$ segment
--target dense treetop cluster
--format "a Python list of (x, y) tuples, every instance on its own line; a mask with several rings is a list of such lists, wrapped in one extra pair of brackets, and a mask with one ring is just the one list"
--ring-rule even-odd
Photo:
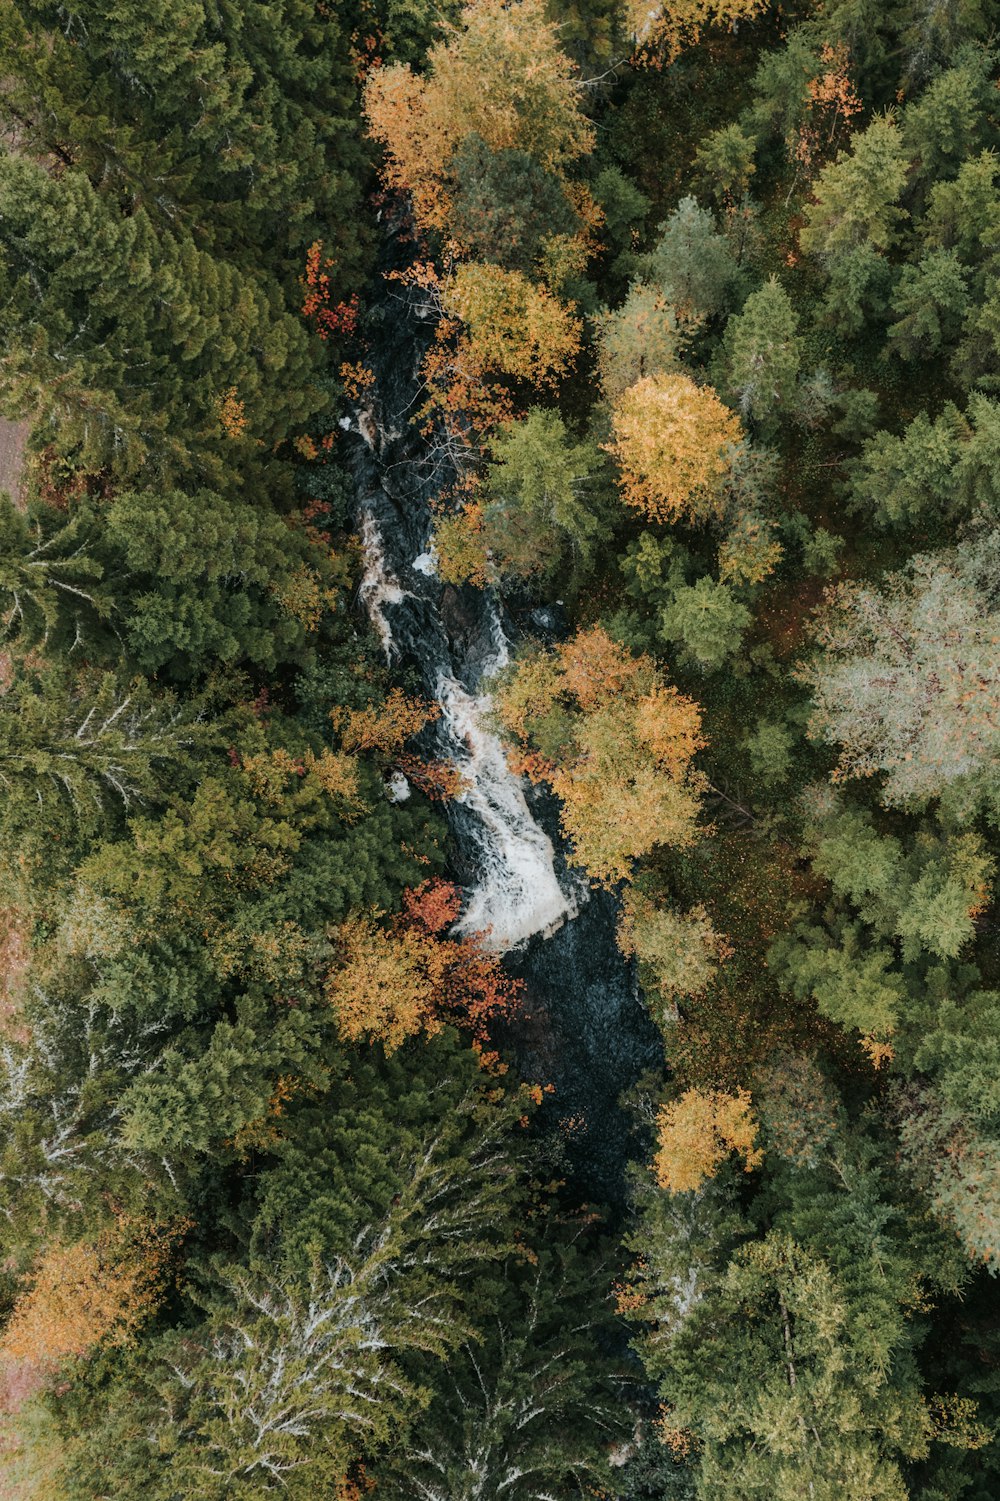
[[(10, 0), (0, 20), (0, 407), (22, 480), (0, 503), (0, 1453), (14, 1501), (142, 1496), (150, 1501), (583, 1501), (992, 1501), (1000, 1490), (1000, 958), (996, 896), (1000, 789), (1000, 12), (986, 0), (673, 0), (287, 0), (287, 4)], [(363, 566), (346, 428), (373, 397), (369, 350), (418, 302), (426, 335), (413, 421), (436, 472), (433, 556), (443, 597), (460, 602), (490, 590), (518, 635), (515, 657), (492, 684), (492, 723), (525, 785), (552, 799), (571, 874), (617, 902), (618, 944), (663, 1044), (660, 1064), (628, 1090), (632, 1158), (610, 1203), (585, 1190), (586, 1123), (569, 1119), (550, 1080), (522, 1070), (517, 1039), (546, 1025), (489, 938), (457, 928), (466, 878), (444, 811), (464, 782), (432, 749), (436, 714), (405, 662), (389, 664), (356, 599)]]

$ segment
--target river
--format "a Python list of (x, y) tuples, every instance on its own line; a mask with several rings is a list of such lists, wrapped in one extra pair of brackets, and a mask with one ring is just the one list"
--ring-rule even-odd
[[(638, 997), (633, 967), (620, 956), (615, 940), (617, 909), (615, 895), (594, 887), (567, 862), (553, 797), (514, 776), (489, 721), (489, 677), (507, 663), (526, 630), (491, 590), (443, 585), (433, 568), (431, 503), (456, 477), (439, 444), (414, 420), (422, 402), (419, 365), (434, 330), (422, 293), (389, 280), (365, 317), (366, 363), (375, 377), (344, 434), (355, 479), (357, 526), (366, 557), (359, 597), (392, 665), (413, 669), (442, 712), (432, 732), (435, 752), (460, 766), (465, 790), (448, 804), (451, 874), (464, 885), (465, 899), (457, 930), (486, 934), (486, 941), (525, 982), (525, 1010), (499, 1039), (524, 1079), (556, 1086), (539, 1113), (540, 1126), (564, 1147), (565, 1169), (578, 1194), (615, 1208), (623, 1204), (631, 1127), (618, 1098), (662, 1058), (660, 1040)], [(400, 246), (390, 238), (384, 265), (400, 261)]]

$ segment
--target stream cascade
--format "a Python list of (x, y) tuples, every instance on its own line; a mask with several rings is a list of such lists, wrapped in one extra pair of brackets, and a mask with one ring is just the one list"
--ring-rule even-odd
[[(419, 292), (389, 280), (368, 316), (367, 364), (374, 378), (363, 405), (342, 422), (355, 484), (356, 526), (364, 551), (364, 570), (358, 594), (392, 667), (417, 672), (425, 695), (441, 710), (432, 730), (434, 756), (454, 762), (463, 776), (463, 791), (446, 805), (452, 836), (449, 862), (466, 898), (455, 931), (479, 934), (525, 984), (525, 1009), (497, 1040), (514, 1056), (522, 1078), (554, 1086), (541, 1110), (541, 1124), (555, 1126), (566, 1145), (567, 1172), (583, 1195), (611, 1204), (622, 1202), (631, 1124), (618, 1099), (660, 1058), (659, 1038), (639, 999), (633, 968), (622, 958), (616, 943), (617, 904), (613, 894), (595, 887), (567, 860), (554, 797), (513, 773), (490, 720), (489, 678), (508, 663), (524, 630), (493, 590), (443, 584), (437, 574), (433, 551), (433, 504), (457, 479), (447, 457), (417, 416), (424, 399), (419, 365), (434, 328)], [(403, 799), (410, 790), (401, 775), (389, 785), (388, 795)]]

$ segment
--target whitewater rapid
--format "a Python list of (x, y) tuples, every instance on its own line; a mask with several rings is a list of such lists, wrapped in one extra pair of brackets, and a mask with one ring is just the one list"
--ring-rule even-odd
[[(509, 662), (509, 650), (493, 602), (484, 597), (484, 625), (491, 641), (490, 655), (478, 666), (476, 688), (470, 689), (457, 677), (454, 663), (442, 664), (434, 679), (434, 695), (440, 710), (439, 730), (444, 752), (462, 774), (462, 790), (453, 801), (470, 816), (464, 824), (465, 838), (475, 845), (477, 881), (468, 891), (456, 932), (480, 935), (488, 948), (503, 953), (520, 946), (536, 934), (550, 934), (578, 911), (580, 889), (568, 893), (557, 876), (553, 843), (534, 818), (527, 802), (524, 781), (510, 769), (502, 744), (490, 725), (491, 700), (484, 684)], [(386, 611), (415, 597), (402, 587), (387, 565), (384, 542), (374, 515), (362, 512), (359, 529), (365, 564), (359, 595), (390, 662), (400, 655)], [(409, 567), (426, 577), (432, 572), (427, 551), (415, 555)]]

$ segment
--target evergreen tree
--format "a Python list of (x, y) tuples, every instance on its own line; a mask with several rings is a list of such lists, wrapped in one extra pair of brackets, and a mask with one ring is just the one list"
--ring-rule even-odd
[(711, 317), (727, 309), (734, 297), (738, 281), (738, 269), (728, 242), (718, 231), (714, 217), (691, 197), (685, 197), (659, 229), (659, 237), (644, 266), (645, 276), (684, 317)]
[(806, 207), (806, 222), (799, 239), (804, 251), (824, 257), (830, 263), (867, 241), (877, 250), (889, 249), (897, 240), (900, 222), (908, 216), (897, 206), (906, 182), (907, 162), (899, 128), (893, 116), (878, 117), (866, 130), (855, 136), (850, 154), (841, 154), (837, 161), (823, 169), (815, 185), (815, 201)]
[(28, 153), (73, 163), (110, 201), (148, 214), (158, 230), (192, 237), (199, 248), (252, 268), (266, 266), (289, 277), (302, 265), (309, 243), (326, 236), (342, 277), (357, 270), (359, 255), (357, 206), (364, 155), (358, 137), (352, 60), (346, 43), (356, 19), (349, 7), (324, 7), (298, 0), (276, 13), (266, 0), (213, 10), (172, 0), (155, 8), (98, 2), (68, 19), (45, 0), (19, 0), (6, 11), (3, 41), (7, 63), (0, 109), (13, 123)]
[[(0, 323), (5, 345), (0, 364), (0, 394), (7, 410), (36, 417), (41, 435), (84, 470), (111, 469), (119, 477), (134, 477), (148, 465), (161, 474), (209, 471), (221, 479), (237, 449), (280, 441), (294, 424), (311, 416), (322, 404), (315, 385), (316, 353), (301, 322), (286, 311), (278, 285), (214, 258), (185, 236), (156, 231), (143, 207), (126, 218), (114, 202), (101, 197), (79, 170), (55, 177), (22, 157), (0, 157)], [(234, 440), (222, 422), (227, 397), (238, 402), (241, 438)]]
[(18, 650), (38, 648), (76, 652), (85, 646), (89, 653), (96, 653), (115, 605), (114, 590), (106, 582), (104, 564), (99, 560), (100, 546), (92, 518), (78, 513), (67, 521), (54, 511), (41, 507), (25, 515), (3, 494), (0, 506), (0, 614), (6, 638), (17, 642)]
[(684, 585), (676, 590), (670, 604), (661, 612), (659, 630), (662, 639), (680, 645), (682, 658), (704, 672), (717, 671), (726, 660), (738, 651), (743, 635), (751, 620), (750, 610), (737, 599), (728, 585), (714, 581), (706, 574), (690, 586)]
[(777, 279), (772, 277), (760, 290), (748, 298), (741, 312), (728, 320), (723, 347), (727, 371), (727, 387), (736, 396), (743, 417), (766, 423), (781, 412), (793, 410), (801, 357), (801, 344), (798, 334), (798, 321), (786, 292)]
[(930, 251), (916, 264), (904, 268), (892, 298), (891, 309), (897, 320), (888, 329), (889, 348), (906, 359), (926, 358), (935, 355), (957, 338), (969, 304), (965, 270), (953, 250)]
[(490, 1314), (475, 1343), (470, 1342), (449, 1359), (449, 1377), (404, 1444), (373, 1472), (377, 1487), (391, 1501), (473, 1501), (485, 1494), (510, 1496), (513, 1501), (542, 1501), (546, 1496), (585, 1497), (612, 1478), (605, 1454), (622, 1430), (627, 1414), (613, 1364), (600, 1351), (613, 1331), (609, 1310), (593, 1295), (601, 1272), (572, 1242), (544, 1244), (532, 1265), (508, 1263), (502, 1279), (481, 1289)]

